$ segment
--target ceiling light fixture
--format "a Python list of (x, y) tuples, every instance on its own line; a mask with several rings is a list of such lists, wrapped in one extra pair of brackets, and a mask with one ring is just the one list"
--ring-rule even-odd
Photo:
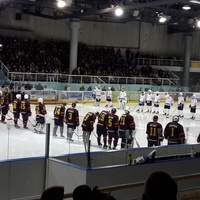
[(184, 5), (183, 7), (182, 5), (182, 9), (186, 10), (190, 10), (192, 8), (188, 5)]
[(123, 10), (122, 9), (118, 7), (117, 9), (116, 7), (115, 14), (117, 16), (121, 16), (123, 14)]
[(200, 20), (197, 20), (196, 23), (197, 27), (200, 28)]
[(196, 4), (200, 4), (200, 1), (196, 0), (192, 0), (189, 2)]
[(58, 0), (57, 3), (57, 7), (62, 8), (63, 8), (67, 5), (65, 0)]
[(159, 22), (162, 23), (166, 22), (167, 18), (164, 16), (160, 16), (159, 18)]

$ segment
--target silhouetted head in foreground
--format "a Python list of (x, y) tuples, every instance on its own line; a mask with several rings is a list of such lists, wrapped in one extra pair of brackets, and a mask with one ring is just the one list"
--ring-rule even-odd
[(76, 187), (73, 192), (73, 200), (79, 200), (84, 199), (91, 200), (93, 199), (93, 195), (92, 191), (90, 187), (86, 185), (81, 185), (77, 187)]
[(151, 174), (147, 180), (144, 187), (144, 191), (143, 193), (142, 200), (176, 200), (177, 198), (177, 194), (178, 190), (177, 185), (173, 178), (171, 176), (164, 172), (160, 171), (156, 171)]
[(57, 187), (52, 187), (45, 190), (42, 195), (41, 198), (41, 200), (63, 200), (64, 192), (64, 187), (63, 187), (55, 186)]

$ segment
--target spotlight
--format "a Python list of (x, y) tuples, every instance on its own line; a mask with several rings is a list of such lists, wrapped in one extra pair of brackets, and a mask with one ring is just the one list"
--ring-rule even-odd
[(167, 18), (163, 16), (160, 16), (159, 18), (159, 22), (162, 23), (166, 22)]
[(183, 7), (182, 5), (182, 9), (186, 10), (190, 10), (192, 8), (188, 5), (184, 5)]
[(199, 29), (200, 27), (200, 20), (197, 20), (196, 24)]
[(123, 10), (120, 8), (116, 8), (115, 13), (116, 16), (121, 16), (123, 14)]
[(62, 8), (66, 6), (66, 1), (64, 0), (58, 0), (57, 2), (57, 6), (60, 8)]

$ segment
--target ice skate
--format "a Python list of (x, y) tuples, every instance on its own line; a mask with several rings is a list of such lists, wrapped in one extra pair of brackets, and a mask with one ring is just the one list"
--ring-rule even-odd
[(15, 124), (15, 128), (19, 128), (21, 127), (17, 124)]

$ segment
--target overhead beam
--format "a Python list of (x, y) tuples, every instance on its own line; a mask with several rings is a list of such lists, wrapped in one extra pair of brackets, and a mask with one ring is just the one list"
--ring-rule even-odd
[[(158, 0), (153, 2), (151, 1), (144, 3), (131, 3), (131, 4), (126, 6), (122, 6), (122, 9), (125, 10), (136, 9), (148, 7), (154, 7), (167, 4), (173, 4), (183, 2), (189, 2), (189, 0)], [(104, 9), (96, 10), (92, 9), (83, 13), (78, 14), (77, 17), (80, 16), (80, 17), (83, 16), (87, 16), (97, 14), (103, 14), (111, 12), (114, 12), (116, 8), (106, 8)]]

